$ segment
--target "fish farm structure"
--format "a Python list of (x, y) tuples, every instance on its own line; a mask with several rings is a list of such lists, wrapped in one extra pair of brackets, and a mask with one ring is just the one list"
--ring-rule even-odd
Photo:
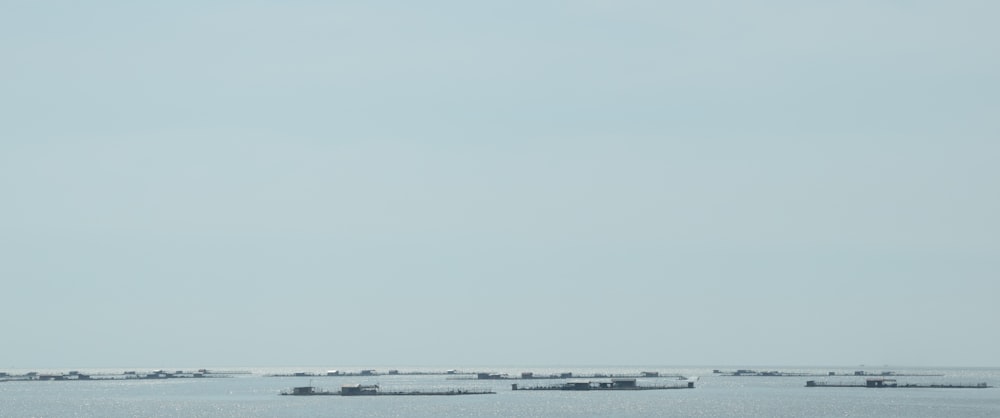
[(266, 374), (265, 377), (360, 377), (383, 376), (394, 376), (398, 375), (409, 376), (433, 376), (437, 375), (460, 376), (464, 375), (473, 376), (475, 372), (464, 372), (451, 369), (443, 371), (401, 371), (397, 369), (390, 369), (386, 371), (378, 371), (374, 369), (363, 369), (358, 371), (328, 370), (324, 372), (311, 372), (301, 371), (290, 373), (286, 373)]
[(971, 389), (992, 388), (984, 382), (973, 384), (900, 384), (894, 379), (878, 377), (866, 379), (865, 384), (839, 383), (818, 382), (811, 380), (806, 382), (806, 387), (848, 387), (871, 388), (966, 388)]
[(683, 384), (675, 385), (637, 385), (635, 378), (620, 378), (605, 382), (577, 381), (573, 381), (558, 385), (523, 387), (519, 387), (517, 383), (510, 386), (513, 391), (534, 390), (553, 390), (576, 391), (607, 390), (654, 390), (677, 389), (694, 389), (694, 381), (687, 381)]
[(196, 371), (168, 371), (159, 369), (147, 372), (126, 371), (120, 374), (112, 374), (102, 373), (98, 374), (84, 373), (75, 370), (63, 373), (42, 373), (32, 372), (16, 375), (10, 375), (6, 373), (0, 373), (0, 382), (21, 381), (87, 381), (120, 380), (167, 379), (200, 378), (214, 378), (231, 377), (238, 374), (249, 374), (249, 372), (235, 371), (212, 371), (205, 369), (200, 369)]
[(637, 374), (620, 374), (604, 373), (582, 374), (575, 374), (571, 372), (565, 372), (549, 374), (537, 374), (533, 372), (523, 372), (518, 375), (510, 375), (501, 373), (479, 372), (471, 375), (450, 377), (449, 380), (529, 380), (552, 379), (589, 379), (612, 378), (673, 378), (681, 380), (687, 379), (687, 377), (677, 374), (665, 374), (654, 371), (645, 371)]
[(417, 390), (411, 391), (382, 391), (378, 385), (347, 384), (342, 386), (339, 391), (328, 391), (311, 386), (295, 387), (290, 390), (282, 391), (280, 395), (299, 396), (328, 396), (332, 395), (343, 396), (422, 396), (445, 395), (465, 395), (488, 394), (495, 394), (496, 392), (488, 390), (480, 390), (458, 389), (430, 391)]
[(764, 371), (741, 369), (734, 371), (724, 371), (716, 369), (712, 372), (718, 376), (741, 377), (834, 377), (857, 376), (905, 377), (924, 376), (936, 377), (945, 376), (942, 374), (921, 374), (907, 373), (903, 374), (891, 371), (886, 371), (875, 373), (864, 371), (855, 371), (852, 373), (845, 373), (829, 372), (825, 374), (804, 372), (773, 371)]

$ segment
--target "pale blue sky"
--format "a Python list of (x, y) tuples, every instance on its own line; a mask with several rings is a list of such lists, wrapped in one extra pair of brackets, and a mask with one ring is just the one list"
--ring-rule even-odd
[(0, 367), (383, 365), (832, 365), (997, 366), (1000, 226), (1000, 53), (999, 3), (989, 1), (703, 2), (622, 1), (402, 2), (232, 1), (114, 2), (0, 2), (0, 295)]

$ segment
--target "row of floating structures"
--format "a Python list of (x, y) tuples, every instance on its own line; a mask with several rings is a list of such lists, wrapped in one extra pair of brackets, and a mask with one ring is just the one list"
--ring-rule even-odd
[(856, 383), (839, 383), (819, 382), (812, 380), (806, 382), (806, 387), (850, 387), (873, 388), (975, 388), (979, 389), (986, 388), (993, 388), (984, 382), (972, 384), (914, 384), (910, 383), (904, 384), (899, 384), (896, 380), (883, 377), (874, 377), (866, 379), (864, 384)]
[(667, 378), (686, 379), (685, 376), (677, 374), (665, 374), (654, 371), (644, 371), (637, 374), (606, 374), (602, 373), (582, 374), (575, 374), (571, 372), (565, 372), (549, 374), (536, 374), (533, 372), (523, 372), (518, 375), (511, 375), (503, 373), (496, 373), (478, 372), (473, 376), (448, 378), (456, 380), (470, 379), (481, 380), (511, 380), (522, 379), (526, 380), (535, 379), (565, 379), (576, 378), (580, 379), (595, 378), (620, 378), (624, 379), (629, 378)]
[[(390, 369), (384, 372), (373, 369), (363, 369), (359, 371), (328, 370), (324, 372), (311, 372), (299, 371), (291, 373), (265, 374), (266, 377), (314, 377), (337, 376), (381, 376), (404, 375), (446, 375), (455, 380), (469, 379), (480, 380), (537, 379), (598, 378), (654, 378), (659, 377), (685, 379), (684, 375), (663, 373), (656, 371), (646, 371), (625, 374), (603, 373), (578, 374), (571, 372), (540, 374), (528, 371), (515, 375), (505, 373), (462, 371), (451, 369), (443, 371), (401, 371), (397, 369)], [(0, 372), (0, 380), (84, 380), (103, 377), (144, 378), (197, 377), (217, 377), (233, 375), (248, 375), (253, 373), (248, 371), (224, 371), (201, 369), (194, 371), (167, 371), (158, 369), (151, 372), (126, 371), (121, 374), (89, 374), (73, 371), (58, 374), (32, 372), (16, 375)], [(861, 371), (850, 373), (829, 372), (825, 374), (779, 371), (761, 371), (745, 369), (726, 371), (716, 369), (712, 371), (717, 376), (794, 377), (872, 376), (890, 377), (903, 376), (945, 376), (941, 374), (927, 374), (899, 373), (891, 371), (884, 371), (876, 373)]]
[[(181, 370), (169, 371), (161, 369), (157, 369), (148, 372), (126, 371), (119, 374), (99, 373), (82, 373), (76, 370), (60, 373), (49, 373), (29, 372), (21, 374), (12, 374), (5, 372), (0, 372), (0, 382), (7, 381), (28, 381), (75, 380), (144, 379), (191, 378), (214, 377), (233, 377), (237, 375), (252, 375), (251, 371), (220, 371), (204, 369), (199, 369), (195, 371), (185, 371)], [(356, 372), (330, 370), (322, 373), (302, 372), (297, 372), (285, 374), (266, 374), (265, 377), (312, 377), (335, 376), (381, 376), (404, 375), (475, 375), (475, 372), (461, 372), (456, 370), (436, 371), (408, 371), (402, 372), (396, 369), (391, 369), (386, 372), (379, 372), (373, 369), (366, 369)]]
[[(511, 384), (511, 391), (609, 391), (613, 390), (630, 391), (680, 389), (695, 389), (695, 380), (688, 380), (682, 384), (668, 385), (638, 385), (636, 378), (614, 378), (609, 381), (584, 381), (576, 380), (557, 385), (523, 387), (516, 383)], [(290, 390), (282, 391), (281, 395), (304, 396), (331, 395), (348, 396), (407, 395), (458, 395), (495, 394), (493, 390), (471, 389), (455, 389), (430, 391), (422, 390), (400, 391), (381, 391), (379, 385), (346, 384), (338, 392), (328, 391), (311, 386), (295, 387)], [(806, 383), (806, 387), (844, 387), (879, 388), (993, 388), (984, 382), (973, 384), (897, 384), (896, 380), (883, 377), (874, 377), (866, 379), (865, 384), (815, 382), (811, 380)]]
[(712, 372), (719, 376), (742, 377), (865, 377), (864, 383), (840, 382), (827, 382), (812, 380), (806, 382), (806, 387), (845, 387), (868, 388), (993, 388), (984, 382), (969, 384), (958, 384), (936, 383), (929, 384), (921, 383), (909, 383), (901, 384), (894, 377), (938, 377), (945, 374), (918, 373), (899, 373), (892, 371), (883, 371), (876, 373), (860, 370), (849, 373), (839, 373), (831, 371), (826, 374), (820, 374), (776, 371), (761, 371), (741, 369), (734, 372), (724, 372), (717, 369)]
[[(364, 377), (406, 375), (445, 375), (450, 379), (463, 380), (549, 379), (588, 378), (671, 378), (684, 379), (684, 376), (677, 374), (666, 374), (655, 371), (645, 371), (635, 374), (596, 373), (588, 374), (576, 374), (572, 372), (564, 372), (549, 374), (537, 374), (533, 372), (523, 372), (518, 375), (509, 375), (505, 373), (481, 372), (466, 372), (454, 370), (438, 371), (401, 371), (392, 368), (386, 372), (380, 372), (373, 369), (364, 369), (359, 371), (351, 371), (329, 370), (321, 373), (301, 371), (283, 374), (266, 374), (265, 377)], [(112, 374), (104, 373), (96, 374), (71, 371), (64, 373), (44, 373), (32, 372), (14, 375), (0, 371), (0, 381), (61, 380), (152, 379), (219, 377), (231, 377), (237, 375), (253, 374), (247, 371), (215, 371), (204, 369), (193, 371), (169, 371), (158, 369), (150, 372), (125, 371), (120, 374)]]
[(364, 369), (357, 372), (334, 370), (319, 373), (302, 371), (290, 373), (267, 374), (266, 377), (297, 377), (376, 376), (411, 375), (446, 375), (452, 380), (495, 380), (518, 379), (555, 379), (578, 378), (673, 378), (684, 379), (685, 376), (678, 374), (667, 374), (656, 371), (644, 371), (639, 373), (625, 374), (604, 373), (578, 374), (571, 372), (565, 372), (546, 374), (537, 374), (533, 372), (523, 372), (518, 375), (510, 375), (506, 373), (484, 372), (468, 372), (453, 370), (448, 370), (443, 372), (429, 371), (406, 371), (402, 372), (396, 369), (391, 369), (386, 372), (379, 372), (374, 369)]
[(861, 370), (850, 373), (840, 373), (832, 371), (825, 374), (779, 371), (774, 370), (770, 371), (761, 371), (745, 369), (741, 369), (734, 371), (723, 371), (716, 368), (713, 373), (720, 376), (745, 377), (822, 377), (845, 376), (879, 376), (883, 377), (896, 376), (905, 376), (909, 377), (916, 376), (927, 376), (936, 377), (945, 376), (941, 374), (898, 373), (893, 371), (884, 371), (876, 373)]
[[(401, 372), (397, 369), (390, 369), (386, 372), (379, 372), (374, 369), (363, 369), (357, 372), (347, 372), (336, 370), (329, 370), (324, 373), (297, 372), (289, 374), (273, 374), (264, 376), (300, 377), (343, 376), (443, 375), (451, 379), (488, 380), (576, 379), (578, 381), (567, 384), (539, 387), (547, 390), (556, 389), (570, 390), (569, 386), (575, 386), (579, 389), (583, 389), (582, 379), (613, 379), (609, 382), (596, 382), (596, 389), (602, 389), (605, 384), (613, 386), (618, 382), (617, 390), (628, 384), (626, 379), (645, 378), (675, 378), (681, 380), (692, 380), (677, 374), (666, 374), (655, 371), (644, 371), (637, 374), (605, 374), (601, 373), (581, 374), (566, 372), (547, 374), (536, 374), (532, 372), (523, 372), (518, 375), (509, 375), (505, 373), (481, 372), (465, 372), (452, 369), (441, 372), (433, 371), (413, 371)], [(817, 374), (779, 371), (761, 371), (742, 369), (727, 373), (717, 369), (713, 373), (719, 376), (801, 377), (868, 377), (864, 383), (830, 383), (811, 380), (807, 382), (807, 387), (897, 387), (964, 388), (983, 388), (990, 387), (986, 383), (966, 384), (956, 384), (938, 383), (933, 384), (897, 383), (893, 377), (912, 376), (943, 376), (943, 374), (916, 374), (887, 371), (875, 373), (864, 371), (855, 371), (851, 373), (830, 372), (826, 374)], [(192, 371), (169, 371), (158, 369), (150, 372), (126, 371), (120, 374), (91, 374), (74, 371), (63, 373), (43, 373), (33, 372), (12, 375), (5, 372), (0, 372), (0, 382), (13, 381), (83, 381), (106, 380), (157, 379), (228, 377), (253, 373), (246, 371), (222, 371), (203, 369)], [(525, 390), (529, 388), (515, 386), (518, 390)]]
[(682, 384), (668, 385), (638, 385), (636, 378), (614, 378), (609, 381), (594, 382), (590, 381), (571, 381), (559, 385), (537, 386), (521, 387), (516, 383), (511, 385), (511, 391), (526, 390), (556, 390), (579, 391), (602, 390), (653, 390), (676, 389), (693, 389), (695, 384), (694, 380), (689, 380)]
[[(499, 380), (522, 379), (556, 379), (579, 378), (669, 378), (686, 379), (684, 375), (664, 373), (656, 371), (644, 371), (637, 373), (627, 373), (623, 374), (605, 373), (576, 374), (572, 372), (541, 374), (526, 371), (519, 374), (511, 375), (506, 373), (458, 371), (453, 369), (444, 371), (406, 371), (402, 372), (397, 369), (390, 369), (386, 372), (380, 372), (373, 369), (364, 369), (357, 372), (334, 370), (318, 373), (304, 371), (282, 374), (268, 374), (267, 377), (312, 377), (335, 376), (369, 376), (414, 375), (446, 375), (453, 380)], [(828, 377), (851, 376), (911, 377), (918, 376), (940, 377), (944, 374), (908, 373), (900, 373), (892, 371), (871, 372), (865, 371), (855, 371), (851, 373), (842, 373), (831, 371), (826, 374), (802, 372), (779, 371), (775, 370), (761, 371), (746, 369), (741, 369), (733, 371), (726, 371), (715, 369), (713, 373), (719, 376), (748, 377)]]
[(311, 386), (295, 387), (290, 390), (282, 391), (280, 395), (305, 396), (319, 396), (328, 395), (351, 396), (407, 396), (434, 395), (438, 396), (461, 395), (496, 394), (493, 390), (471, 389), (425, 390), (395, 391), (385, 391), (381, 390), (379, 385), (348, 384), (342, 386), (340, 390), (335, 392), (326, 390)]
[(124, 371), (120, 374), (97, 373), (99, 374), (82, 373), (76, 370), (63, 373), (48, 373), (30, 372), (22, 374), (9, 374), (5, 372), (0, 372), (0, 382), (15, 381), (78, 381), (157, 379), (192, 378), (207, 378), (230, 377), (239, 374), (249, 374), (249, 372), (234, 371), (230, 372), (211, 371), (206, 369), (200, 369), (196, 371), (185, 371), (181, 370), (171, 371), (158, 369), (150, 372)]
[(364, 369), (357, 372), (336, 370), (330, 370), (319, 373), (301, 371), (290, 373), (267, 374), (265, 377), (313, 377), (336, 376), (381, 376), (404, 375), (474, 375), (476, 372), (464, 372), (453, 369), (442, 371), (401, 371), (397, 369), (390, 369), (386, 372), (380, 372), (373, 369)]
[[(384, 396), (393, 395), (397, 396), (418, 395), (460, 395), (495, 394), (494, 390), (484, 389), (415, 390), (405, 391), (382, 391), (378, 385), (347, 384), (341, 386), (340, 391), (329, 391), (312, 386), (296, 387), (280, 392), (281, 395), (302, 396), (321, 396), (328, 395), (351, 396)], [(688, 381), (683, 384), (673, 385), (638, 385), (635, 378), (616, 378), (609, 381), (594, 382), (590, 381), (571, 381), (558, 385), (521, 387), (516, 383), (511, 385), (511, 391), (518, 391), (559, 390), (570, 391), (629, 390), (634, 391), (643, 390), (694, 389), (694, 381)]]
[[(381, 391), (379, 385), (348, 384), (342, 386), (339, 391), (328, 391), (312, 386), (295, 387), (280, 393), (281, 395), (302, 396), (319, 396), (328, 395), (353, 396), (459, 395), (496, 394), (493, 390), (473, 389), (426, 390), (394, 391)], [(690, 380), (683, 384), (673, 385), (638, 385), (635, 378), (616, 378), (609, 381), (594, 382), (590, 381), (571, 381), (558, 385), (520, 387), (517, 383), (511, 384), (511, 391), (632, 391), (678, 389), (692, 389), (696, 386), (694, 381)], [(911, 384), (898, 385), (895, 380), (882, 377), (867, 378), (864, 384), (830, 384), (809, 380), (805, 386), (810, 387), (849, 387), (874, 388), (992, 388), (985, 383), (967, 384), (929, 384), (925, 385)]]

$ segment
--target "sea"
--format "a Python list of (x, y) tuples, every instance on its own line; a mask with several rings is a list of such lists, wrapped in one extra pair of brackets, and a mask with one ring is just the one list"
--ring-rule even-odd
[[(446, 368), (365, 366), (337, 369), (343, 373), (359, 374), (361, 370), (374, 369), (377, 376), (324, 376), (332, 367), (226, 367), (207, 370), (242, 372), (231, 377), (140, 380), (43, 381), (0, 381), (0, 417), (909, 417), (1000, 417), (1000, 368), (906, 368), (756, 367), (752, 370), (821, 375), (817, 377), (793, 376), (726, 376), (714, 372), (715, 367), (632, 366), (628, 367), (511, 367), (481, 366), (456, 369), (454, 374), (410, 374), (446, 372)], [(527, 386), (552, 385), (580, 379), (477, 379), (472, 371), (519, 377), (523, 371), (539, 376), (568, 373), (596, 382), (610, 379), (589, 377), (593, 375), (634, 375), (648, 372), (681, 376), (696, 383), (693, 389), (633, 391), (512, 391), (511, 383)], [(496, 394), (451, 396), (280, 396), (281, 391), (304, 385), (335, 391), (344, 384), (377, 384), (386, 391), (471, 389), (492, 390)], [(860, 370), (872, 375), (888, 371), (898, 374), (937, 375), (941, 376), (894, 376), (899, 384), (944, 384), (961, 385), (986, 383), (991, 389), (909, 388), (806, 387), (806, 380), (833, 383), (864, 383), (865, 377), (845, 376)], [(114, 376), (129, 371), (148, 374), (153, 370), (133, 369), (79, 369), (78, 373)], [(669, 385), (679, 382), (679, 377), (639, 377), (638, 385)], [(31, 370), (41, 373), (69, 373), (65, 370)], [(0, 370), (12, 375), (29, 372), (25, 370)], [(302, 372), (309, 376), (290, 376)], [(393, 369), (401, 374), (386, 374)], [(732, 372), (736, 367), (719, 371)]]

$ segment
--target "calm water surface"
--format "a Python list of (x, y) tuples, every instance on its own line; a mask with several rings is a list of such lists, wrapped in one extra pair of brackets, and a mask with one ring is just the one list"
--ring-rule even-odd
[[(264, 375), (299, 372), (322, 373), (327, 367), (304, 367), (296, 368), (246, 368), (254, 373), (230, 378), (105, 381), (0, 382), (0, 417), (301, 417), (324, 416), (366, 417), (647, 417), (651, 416), (704, 417), (1000, 417), (1000, 389), (928, 389), (804, 388), (805, 380), (862, 382), (864, 378), (746, 377), (713, 376), (711, 368), (647, 367), (563, 367), (556, 369), (532, 367), (474, 367), (465, 370), (507, 373), (514, 377), (527, 370), (540, 375), (569, 371), (578, 374), (606, 373), (631, 374), (645, 370), (699, 377), (694, 390), (622, 391), (610, 392), (510, 391), (510, 384), (537, 385), (560, 383), (564, 380), (514, 381), (459, 380), (442, 375), (411, 375), (360, 377), (268, 377)], [(380, 384), (384, 390), (493, 389), (497, 395), (403, 397), (302, 397), (278, 396), (281, 389), (310, 385), (334, 390), (349, 383)], [(1000, 384), (1000, 369), (893, 369), (897, 373), (945, 374), (941, 377), (897, 377), (900, 383)], [(849, 374), (853, 369), (768, 367), (763, 369), (824, 374), (830, 371)], [(676, 383), (668, 378), (639, 379), (639, 384), (650, 385)], [(121, 369), (79, 370), (85, 373), (122, 373)], [(445, 369), (393, 367), (403, 371), (439, 371)], [(353, 371), (369, 368), (384, 372), (390, 367), (354, 367), (340, 370)]]

